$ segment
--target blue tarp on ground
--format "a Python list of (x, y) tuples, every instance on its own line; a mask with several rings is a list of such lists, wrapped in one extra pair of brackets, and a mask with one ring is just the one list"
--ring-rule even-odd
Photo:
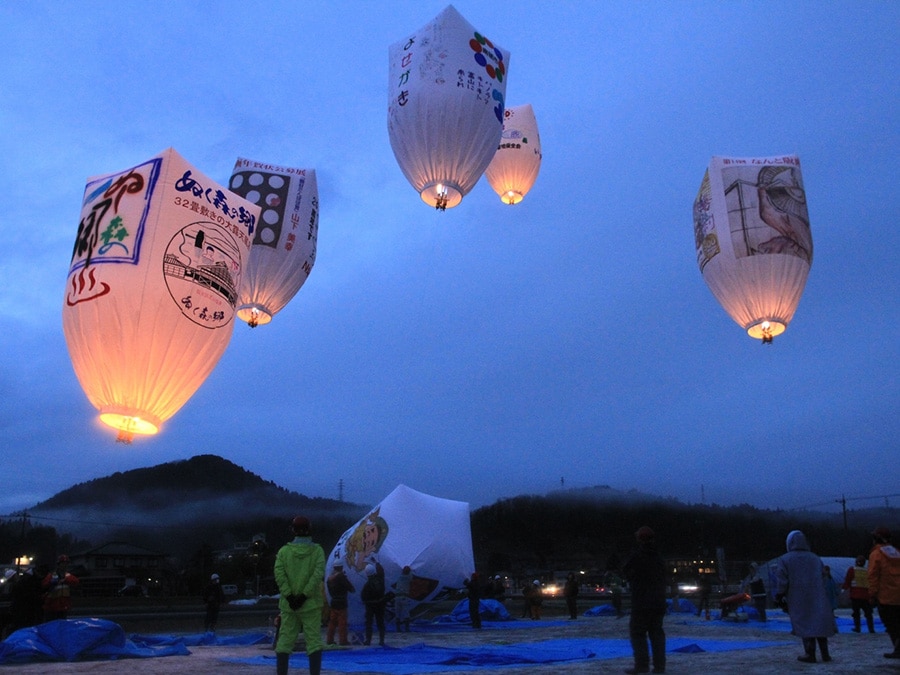
[[(494, 621), (482, 620), (482, 627), (486, 630), (497, 630), (531, 628), (549, 628), (567, 625), (570, 620), (521, 620), (511, 619), (504, 621)], [(470, 622), (458, 622), (451, 619), (448, 615), (436, 618), (433, 622), (422, 622), (414, 624), (414, 632), (420, 633), (437, 632), (446, 632), (451, 630), (468, 631), (473, 630)]]
[(672, 613), (690, 613), (697, 614), (697, 608), (694, 603), (687, 599), (679, 598), (677, 602), (667, 598), (667, 612)]
[[(498, 601), (491, 599), (479, 600), (479, 614), (483, 621), (508, 621), (512, 619), (506, 608)], [(435, 620), (441, 622), (471, 623), (468, 600), (463, 599), (452, 609), (450, 614), (439, 617)]]
[[(329, 668), (347, 673), (372, 672), (408, 675), (446, 670), (461, 670), (519, 665), (560, 663), (574, 661), (627, 657), (632, 654), (628, 640), (568, 639), (461, 648), (436, 647), (422, 643), (403, 648), (328, 649), (325, 656)], [(51, 622), (15, 632), (0, 644), (0, 664), (46, 661), (64, 661), (154, 657), (190, 654), (187, 646), (264, 644), (272, 639), (264, 631), (231, 636), (218, 636), (212, 633), (185, 635), (132, 635), (127, 638), (119, 625), (99, 618)], [(685, 653), (730, 651), (784, 645), (778, 642), (678, 638), (667, 640), (667, 651)], [(537, 629), (567, 624), (567, 621), (506, 621), (484, 622), (485, 630), (529, 627)], [(790, 632), (789, 616), (774, 611), (766, 625), (753, 622), (748, 625), (774, 632)], [(472, 630), (467, 623), (417, 624), (417, 632), (428, 632), (429, 627), (442, 631), (457, 627)], [(275, 665), (273, 656), (228, 660), (249, 665)], [(670, 619), (680, 624), (706, 624), (703, 619), (683, 615)], [(299, 654), (292, 657), (294, 667), (306, 668), (306, 656)], [(838, 617), (841, 632), (846, 632), (852, 624), (850, 617)], [(879, 632), (883, 631), (882, 623), (876, 619)]]
[(137, 645), (149, 647), (182, 644), (186, 646), (231, 646), (254, 645), (272, 642), (272, 637), (264, 632), (255, 632), (229, 636), (221, 636), (211, 632), (197, 634), (183, 635), (147, 635), (133, 634), (128, 637)]
[(142, 646), (127, 638), (121, 626), (111, 621), (100, 619), (72, 619), (52, 621), (13, 632), (0, 644), (0, 664), (17, 663), (36, 661), (67, 661), (130, 658), (143, 658), (191, 654), (183, 643), (163, 646)]
[[(512, 666), (543, 665), (580, 661), (632, 657), (630, 641), (623, 639), (560, 639), (504, 645), (492, 645), (473, 647), (444, 647), (421, 644), (411, 645), (401, 649), (388, 647), (327, 650), (323, 656), (323, 668), (346, 673), (373, 672), (395, 675), (413, 675), (432, 672), (496, 668)], [(698, 640), (683, 638), (667, 640), (667, 651), (684, 653), (717, 652), (778, 646), (785, 646), (785, 642)], [(275, 659), (274, 655), (242, 659), (227, 659), (228, 662), (249, 665), (274, 665)], [(291, 668), (302, 669), (307, 667), (306, 655), (298, 654), (291, 657)]]
[[(689, 600), (683, 599), (679, 599), (676, 605), (673, 608), (673, 600), (667, 600), (667, 613), (674, 614), (680, 613), (697, 614), (697, 607)], [(585, 616), (616, 616), (616, 609), (610, 604), (603, 604), (589, 608), (582, 614)]]

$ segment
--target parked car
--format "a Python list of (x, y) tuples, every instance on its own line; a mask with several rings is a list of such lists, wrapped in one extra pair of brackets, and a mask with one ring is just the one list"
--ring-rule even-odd
[(232, 584), (222, 584), (222, 591), (226, 597), (234, 596), (238, 596), (238, 589), (236, 585)]

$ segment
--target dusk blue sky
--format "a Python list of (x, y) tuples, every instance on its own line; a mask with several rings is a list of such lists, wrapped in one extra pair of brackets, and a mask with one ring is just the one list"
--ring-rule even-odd
[[(337, 497), (374, 505), (401, 482), (420, 491), (481, 506), (517, 494), (600, 485), (710, 503), (786, 507), (831, 503), (845, 495), (854, 509), (898, 497), (900, 310), (898, 159), (900, 155), (900, 4), (893, 2), (454, 2), (473, 27), (510, 52), (506, 103), (534, 106), (544, 159), (535, 187), (518, 206), (504, 206), (483, 178), (458, 208), (439, 213), (423, 204), (394, 161), (387, 133), (387, 46), (426, 24), (446, 6), (445, 1), (311, 2), (8, 2), (0, 4), (0, 177), (3, 187), (0, 305), (5, 320), (0, 342), (1, 515), (29, 507), (71, 485), (110, 474), (211, 452), (306, 496)], [(225, 184), (237, 157), (317, 170), (321, 209), (317, 263), (300, 294), (268, 325), (252, 330), (239, 321), (224, 357), (202, 387), (157, 435), (124, 445), (100, 425), (72, 370), (60, 323), (64, 287), (87, 177), (126, 169), (172, 146), (203, 173)], [(725, 315), (703, 281), (695, 256), (691, 207), (711, 155), (752, 156), (800, 155), (816, 252), (805, 292), (788, 331), (764, 347)]]

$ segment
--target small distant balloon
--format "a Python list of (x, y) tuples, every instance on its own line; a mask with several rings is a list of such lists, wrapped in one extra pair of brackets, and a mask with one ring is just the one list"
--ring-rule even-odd
[(520, 106), (510, 107), (505, 110), (501, 141), (494, 156), (484, 174), (492, 188), (504, 203), (512, 205), (519, 203), (533, 186), (539, 173), (542, 157), (540, 140), (536, 121), (532, 106), (527, 104)]
[(712, 157), (693, 206), (694, 229), (698, 264), (708, 286), (727, 313), (753, 337), (767, 343), (786, 330), (795, 313), (805, 286), (813, 257), (813, 243), (799, 157), (795, 155), (749, 158)]

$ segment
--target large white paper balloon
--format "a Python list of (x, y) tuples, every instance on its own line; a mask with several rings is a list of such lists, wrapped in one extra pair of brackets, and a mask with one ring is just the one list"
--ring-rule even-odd
[(713, 157), (701, 185), (693, 210), (697, 259), (705, 281), (726, 312), (753, 337), (768, 342), (784, 331), (793, 317), (805, 286), (813, 255), (813, 246), (799, 157), (790, 155), (764, 158), (739, 158)]
[(63, 328), (74, 370), (90, 402), (100, 411), (100, 420), (120, 431), (120, 440), (130, 441), (133, 434), (152, 434), (188, 400), (215, 367), (231, 337), (238, 290), (259, 214), (258, 207), (225, 190), (170, 149), (128, 170), (89, 179), (85, 190), (81, 216), (67, 280), (63, 310)]
[(404, 485), (399, 485), (370, 512), (342, 535), (326, 561), (326, 577), (332, 573), (335, 563), (341, 563), (355, 589), (349, 600), (350, 623), (359, 624), (363, 621), (364, 608), (359, 596), (366, 579), (365, 568), (370, 563), (379, 565), (384, 569), (386, 591), (397, 581), (403, 567), (408, 565), (412, 569), (411, 609), (421, 603), (437, 600), (462, 587), (463, 581), (475, 571), (471, 535), (469, 508), (467, 503), (435, 497), (414, 490)]
[(282, 167), (240, 158), (236, 162), (229, 184), (232, 191), (260, 207), (261, 213), (239, 295), (237, 316), (252, 327), (266, 323), (292, 299), (306, 281), (315, 263), (318, 226), (319, 203), (315, 170), (311, 169)]
[(500, 139), (505, 105), (506, 79), (510, 55), (473, 28), (451, 5), (441, 13), (421, 29), (409, 34), (389, 48), (388, 128), (392, 149), (403, 173), (425, 202), (441, 210), (456, 206), (477, 182), (494, 155)]
[(539, 172), (542, 158), (541, 147), (536, 120), (530, 103), (520, 106), (508, 107), (505, 111), (501, 140), (496, 152), (485, 172), (488, 182), (504, 203), (512, 205), (521, 201), (534, 184)]

